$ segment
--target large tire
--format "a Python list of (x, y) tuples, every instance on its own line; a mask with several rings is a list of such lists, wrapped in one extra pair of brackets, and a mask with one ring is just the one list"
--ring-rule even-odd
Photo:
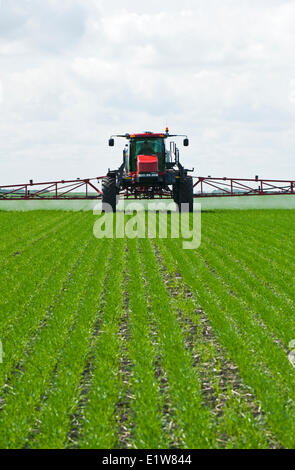
[(173, 196), (174, 202), (178, 204), (179, 206), (179, 211), (183, 210), (187, 210), (188, 209), (182, 208), (181, 204), (188, 204), (188, 208), (189, 212), (193, 212), (193, 181), (192, 177), (188, 176), (187, 176), (182, 179), (178, 181), (177, 182), (173, 187)]
[(179, 204), (179, 184), (177, 183), (173, 185), (173, 189), (172, 193), (173, 195), (173, 199), (176, 204)]
[(116, 179), (112, 177), (105, 177), (102, 181), (102, 207), (103, 211), (108, 212), (110, 211), (110, 207), (111, 207), (113, 212), (116, 212), (116, 200), (117, 192), (116, 183)]

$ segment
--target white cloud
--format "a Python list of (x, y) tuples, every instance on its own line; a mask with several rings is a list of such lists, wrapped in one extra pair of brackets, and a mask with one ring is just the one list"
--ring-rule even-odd
[(190, 149), (183, 152), (183, 161), (189, 166), (195, 166), (197, 173), (216, 175), (252, 176), (255, 168), (266, 177), (295, 177), (295, 165), (292, 157), (294, 145), (295, 93), (293, 60), (295, 41), (294, 23), (295, 15), (295, 1), (273, 0), (223, 0), (148, 1), (90, 0), (3, 0), (0, 4), (0, 77), (3, 88), (0, 119), (0, 149), (1, 183), (42, 178), (89, 176), (105, 173), (106, 168), (119, 166), (121, 158), (120, 142), (113, 151), (105, 145), (110, 133), (163, 129), (168, 123), (173, 131), (187, 132), (192, 136)]
[(289, 86), (290, 90), (289, 96), (289, 100), (291, 104), (295, 104), (295, 78), (293, 78), (290, 82)]

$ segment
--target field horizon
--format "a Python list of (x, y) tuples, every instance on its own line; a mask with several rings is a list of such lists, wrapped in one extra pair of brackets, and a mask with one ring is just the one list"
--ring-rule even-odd
[[(275, 195), (253, 196), (216, 197), (194, 198), (194, 204), (202, 204), (202, 210), (229, 210), (274, 209), (286, 209), (295, 210), (295, 194), (289, 194), (287, 195)], [(13, 201), (0, 199), (0, 211), (20, 211), (22, 212), (40, 210), (88, 211), (93, 211), (101, 206), (101, 201), (97, 200), (43, 200)], [(171, 204), (172, 200), (166, 200), (168, 204)], [(122, 207), (122, 200), (119, 204), (119, 208)], [(147, 204), (147, 201), (141, 200), (142, 203)], [(124, 204), (128, 204), (127, 200)]]

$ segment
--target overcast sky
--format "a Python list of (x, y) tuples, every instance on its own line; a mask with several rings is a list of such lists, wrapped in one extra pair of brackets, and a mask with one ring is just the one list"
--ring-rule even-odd
[(108, 167), (115, 168), (121, 163), (124, 141), (118, 140), (113, 150), (106, 144), (110, 134), (150, 130), (163, 131), (167, 124), (173, 133), (189, 133), (191, 146), (187, 149), (181, 146), (181, 158), (186, 167), (195, 167), (195, 175), (251, 177), (257, 174), (262, 177), (295, 178), (295, 0), (123, 0), (0, 0), (0, 184), (22, 183), (32, 178), (37, 181), (104, 175)]

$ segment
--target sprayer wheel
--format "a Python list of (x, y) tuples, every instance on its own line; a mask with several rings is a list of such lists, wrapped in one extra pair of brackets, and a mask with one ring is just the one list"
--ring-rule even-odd
[(174, 202), (178, 204), (179, 206), (179, 210), (186, 210), (187, 212), (187, 209), (181, 207), (181, 204), (188, 204), (188, 210), (189, 212), (193, 212), (193, 180), (191, 176), (187, 176), (182, 179), (178, 181), (174, 186), (173, 184), (173, 196)]
[(116, 179), (112, 177), (105, 177), (102, 181), (102, 207), (103, 211), (108, 212), (110, 211), (110, 206), (112, 210), (112, 211), (116, 213), (116, 200), (117, 192), (116, 183)]

